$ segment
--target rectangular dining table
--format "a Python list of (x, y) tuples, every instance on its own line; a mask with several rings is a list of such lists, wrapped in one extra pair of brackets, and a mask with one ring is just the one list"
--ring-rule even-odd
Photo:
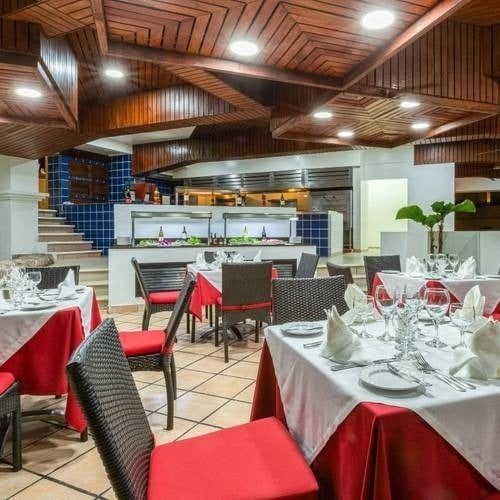
[[(409, 399), (381, 396), (369, 390), (358, 381), (362, 367), (333, 372), (329, 368), (331, 362), (319, 355), (319, 348), (305, 349), (302, 344), (308, 341), (307, 337), (295, 338), (282, 335), (278, 326), (266, 328), (266, 340), (261, 357), (252, 407), (251, 420), (274, 415), (286, 424), (309, 462), (320, 484), (322, 497), (348, 500), (369, 499), (437, 499), (469, 500), (479, 498), (500, 498), (500, 463), (496, 463), (500, 446), (500, 420), (496, 409), (500, 408), (500, 381), (475, 382), (477, 389), (459, 393), (441, 383), (430, 374), (425, 379), (433, 385), (428, 394), (416, 396), (415, 402), (408, 404)], [(459, 337), (449, 325), (443, 328), (450, 343)], [(441, 353), (424, 351), (434, 362)], [(423, 398), (423, 410), (409, 409), (414, 405), (419, 406), (418, 398)], [(384, 344), (376, 339), (371, 339), (378, 347), (384, 349)], [(378, 334), (383, 332), (380, 320), (375, 328)], [(452, 352), (448, 348), (444, 357), (449, 360)], [(449, 415), (449, 426), (440, 427)], [(489, 460), (482, 465), (482, 452)], [(467, 436), (461, 444), (461, 432)], [(439, 404), (432, 400), (434, 391)]]
[(65, 412), (66, 423), (81, 434), (86, 430), (87, 424), (74, 395), (71, 390), (66, 373), (66, 364), (73, 352), (90, 332), (100, 324), (101, 317), (96, 297), (93, 289), (87, 287), (81, 291), (76, 299), (61, 301), (54, 307), (46, 310), (16, 311), (5, 313), (0, 316), (0, 352), (0, 370), (11, 372), (20, 383), (21, 394), (38, 395), (57, 395), (68, 394)]

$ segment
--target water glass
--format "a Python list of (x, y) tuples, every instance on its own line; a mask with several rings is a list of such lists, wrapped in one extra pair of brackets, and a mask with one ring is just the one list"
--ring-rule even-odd
[(424, 295), (424, 305), (426, 310), (434, 325), (434, 338), (426, 343), (426, 345), (437, 348), (442, 348), (448, 345), (439, 339), (439, 324), (441, 320), (445, 315), (448, 310), (450, 302), (450, 297), (449, 293), (446, 289), (438, 288), (426, 288)]
[(33, 285), (33, 291), (38, 291), (38, 286), (41, 282), (42, 278), (41, 272), (39, 271), (30, 271), (26, 273), (27, 278), (30, 280)]
[(432, 253), (427, 255), (426, 261), (428, 270), (431, 275), (435, 274), (436, 269), (437, 259), (437, 254)]
[(475, 320), (475, 308), (472, 306), (465, 306), (461, 303), (454, 303), (450, 305), (450, 312), (449, 314), (452, 324), (458, 328), (460, 336), (458, 344), (451, 347), (455, 348), (460, 347), (465, 347), (464, 337), (464, 333), (467, 328), (470, 327)]
[(445, 254), (439, 253), (441, 254), (437, 254), (436, 261), (437, 269), (439, 276), (444, 277), (446, 273), (446, 269), (448, 265), (448, 258)]
[(459, 265), (460, 259), (458, 254), (450, 253), (452, 254), (448, 254), (448, 260), (451, 268), (452, 274), (455, 274), (457, 270)]
[(415, 329), (416, 317), (415, 312), (406, 302), (399, 302), (396, 307), (395, 314), (393, 318), (394, 326), (396, 333), (396, 349), (401, 352), (398, 357), (403, 360), (408, 359), (412, 356), (408, 353), (412, 350), (416, 348), (412, 345)]
[(366, 324), (369, 317), (373, 315), (374, 311), (374, 301), (373, 296), (367, 295), (364, 300), (359, 300), (355, 301), (353, 305), (353, 309), (356, 314), (362, 321), (362, 329), (359, 333), (359, 338), (370, 338), (373, 336), (367, 332), (366, 328)]
[(396, 288), (389, 289), (382, 285), (376, 286), (375, 297), (376, 304), (384, 319), (385, 325), (384, 334), (379, 338), (384, 341), (392, 340), (392, 337), (389, 332), (389, 322), (390, 318), (394, 312), (400, 296), (399, 288)]

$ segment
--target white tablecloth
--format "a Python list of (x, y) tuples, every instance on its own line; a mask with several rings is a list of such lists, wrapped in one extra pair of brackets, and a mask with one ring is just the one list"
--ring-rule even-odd
[(211, 270), (203, 269), (198, 268), (195, 264), (188, 264), (188, 270), (196, 274), (201, 274), (206, 279), (220, 292), (222, 292), (222, 269)]
[(43, 326), (50, 318), (60, 310), (70, 307), (77, 306), (81, 309), (82, 324), (86, 336), (90, 333), (92, 305), (93, 301), (93, 288), (85, 288), (82, 292), (78, 293), (78, 297), (73, 300), (67, 300), (59, 301), (57, 306), (47, 309), (36, 311), (24, 311), (16, 310), (0, 315), (0, 366), (28, 342)]
[[(500, 448), (499, 444), (500, 428), (500, 380), (472, 381), (478, 388), (461, 393), (429, 374), (425, 379), (433, 385), (424, 394), (408, 395), (388, 395), (373, 392), (359, 382), (360, 367), (334, 372), (330, 370), (332, 363), (319, 355), (319, 348), (305, 349), (303, 344), (323, 337), (292, 337), (283, 335), (277, 325), (266, 329), (266, 336), (280, 390), (287, 423), (291, 433), (309, 462), (313, 461), (331, 436), (356, 405), (362, 402), (382, 403), (407, 408), (415, 412), (428, 423), (497, 488), (500, 488)], [(420, 341), (416, 345), (430, 364), (446, 370), (452, 362), (452, 349), (437, 350), (430, 348)], [(392, 346), (375, 339), (365, 339), (366, 348), (372, 350), (374, 359), (390, 356), (396, 352)], [(458, 341), (457, 331), (452, 326), (441, 326), (442, 338), (451, 345)], [(368, 330), (376, 334), (383, 333), (383, 321), (368, 324)]]
[[(485, 278), (463, 279), (438, 278), (430, 281), (439, 281), (454, 296), (462, 303), (466, 294), (473, 286), (478, 285), (483, 296), (485, 296), (485, 304), (484, 313), (493, 313), (500, 300), (500, 279)], [(391, 274), (382, 272), (378, 274), (385, 287), (398, 287), (402, 291), (405, 285), (422, 286), (431, 279), (412, 277), (405, 274)]]

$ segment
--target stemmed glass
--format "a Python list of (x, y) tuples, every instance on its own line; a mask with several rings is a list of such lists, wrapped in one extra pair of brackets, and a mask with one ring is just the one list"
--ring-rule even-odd
[(32, 282), (33, 286), (33, 290), (34, 292), (38, 292), (38, 286), (41, 282), (42, 278), (41, 273), (40, 271), (30, 271), (26, 273), (27, 278)]
[(385, 341), (393, 340), (389, 332), (389, 320), (395, 309), (400, 295), (399, 289), (397, 287), (388, 290), (385, 286), (381, 285), (376, 287), (375, 294), (375, 300), (378, 308), (384, 318), (385, 324), (384, 334), (378, 338)]
[(451, 347), (454, 348), (461, 347), (465, 347), (464, 337), (464, 333), (467, 328), (471, 326), (475, 319), (475, 308), (472, 306), (465, 306), (461, 303), (454, 303), (450, 305), (450, 317), (452, 324), (459, 329), (460, 337), (459, 343)]
[(407, 304), (410, 309), (414, 312), (415, 317), (417, 321), (416, 332), (417, 334), (421, 334), (421, 330), (418, 326), (418, 316), (420, 312), (424, 306), (424, 296), (426, 288), (425, 285), (415, 285), (409, 284), (405, 287), (404, 296), (404, 300)]
[(359, 333), (359, 338), (369, 338), (374, 337), (366, 331), (366, 324), (369, 317), (373, 315), (374, 309), (374, 298), (368, 294), (364, 300), (356, 300), (353, 305), (353, 309), (355, 313), (362, 321), (362, 329)]
[(437, 259), (436, 261), (437, 269), (439, 276), (444, 277), (445, 275), (446, 268), (448, 265), (448, 258), (445, 254), (439, 253), (441, 254), (437, 254)]
[(451, 267), (452, 273), (454, 275), (455, 275), (459, 265), (460, 259), (458, 254), (449, 254), (448, 256), (448, 260)]
[(400, 351), (399, 359), (405, 360), (410, 358), (409, 352), (412, 339), (413, 330), (415, 326), (415, 311), (405, 302), (398, 302), (395, 310), (396, 312), (394, 317), (395, 329), (397, 333), (396, 344), (396, 349)]
[(430, 274), (433, 275), (436, 269), (437, 258), (437, 254), (434, 254), (432, 253), (427, 255), (427, 259), (426, 260), (428, 268)]
[(448, 345), (439, 339), (439, 323), (446, 313), (450, 303), (450, 297), (449, 293), (446, 289), (438, 288), (427, 288), (424, 293), (424, 302), (425, 308), (433, 322), (435, 331), (434, 338), (426, 343), (426, 345), (437, 348), (442, 348)]

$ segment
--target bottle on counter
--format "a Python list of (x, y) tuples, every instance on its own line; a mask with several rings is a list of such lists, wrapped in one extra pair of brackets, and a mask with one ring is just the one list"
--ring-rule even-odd
[(280, 207), (285, 207), (286, 204), (285, 199), (283, 193), (281, 193), (280, 203)]
[(153, 193), (153, 204), (161, 204), (161, 198), (160, 193), (157, 187), (155, 186)]
[(164, 233), (161, 225), (159, 230), (158, 237), (158, 242), (161, 243), (163, 241), (164, 237)]
[(242, 197), (240, 192), (238, 189), (236, 196), (236, 206), (242, 206)]
[(246, 226), (244, 226), (243, 235), (244, 238), (247, 238), (248, 236), (248, 231)]
[(183, 240), (187, 240), (188, 236), (187, 233), (186, 228), (187, 227), (183, 226), (182, 234), (182, 238)]
[(265, 228), (265, 226), (263, 226), (262, 231), (262, 241), (266, 241), (267, 240), (267, 236)]

